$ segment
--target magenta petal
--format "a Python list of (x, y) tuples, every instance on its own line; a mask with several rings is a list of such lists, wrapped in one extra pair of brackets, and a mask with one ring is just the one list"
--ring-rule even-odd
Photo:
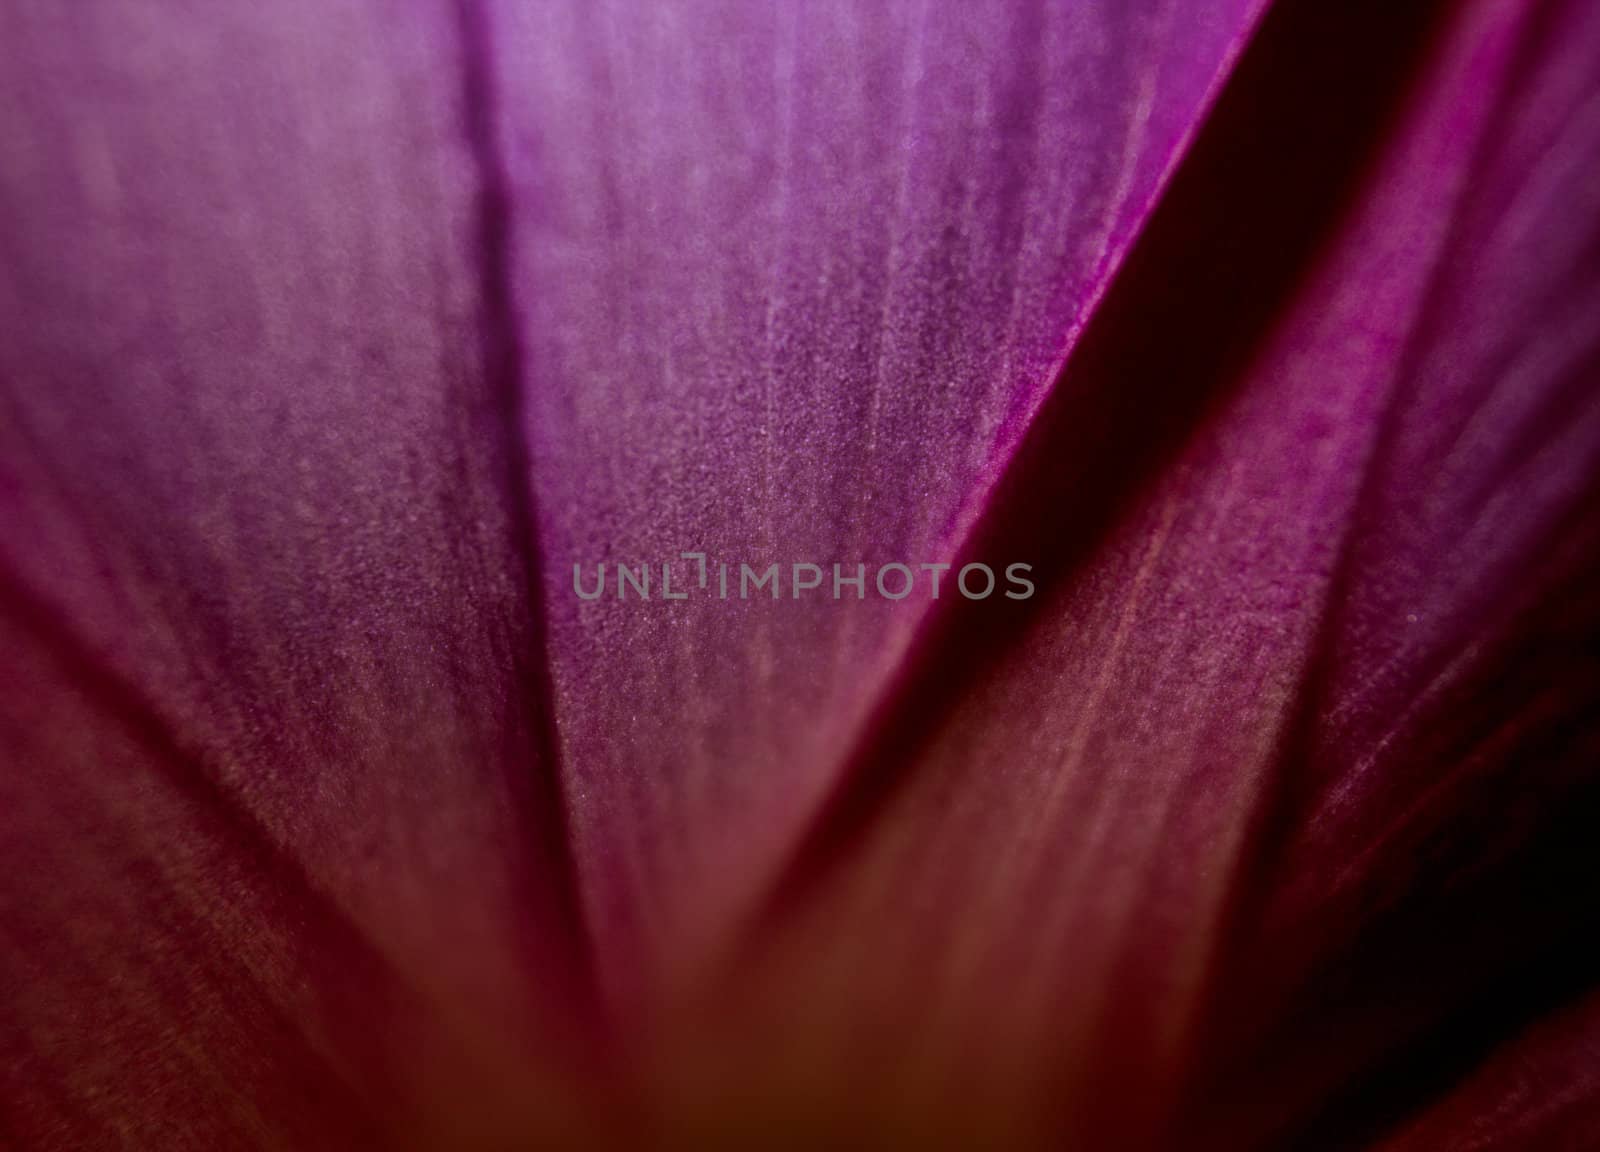
[[(1592, 886), (1574, 880), (1597, 866), (1591, 830), (1600, 811), (1600, 599), (1600, 522), (1594, 501), (1600, 482), (1600, 166), (1599, 15), (1590, 4), (1533, 6), (1492, 112), (1473, 148), (1466, 185), (1403, 354), (1342, 546), (1290, 745), (1281, 764), (1237, 950), (1232, 993), (1221, 1008), (1264, 1029), (1254, 1077), (1286, 1112), (1383, 1059), (1425, 1065), (1403, 1049), (1491, 1012), (1543, 957), (1558, 963), (1600, 911)], [(1304, 1051), (1306, 1034), (1327, 1036), (1314, 1055)]]
[(448, 8), (293, 0), (287, 3), (6, 5), (0, 26), (0, 578), (5, 624), (0, 917), (0, 1030), (5, 1043), (4, 1128), (28, 1146), (238, 1147), (248, 1139), (312, 1147), (308, 1113), (326, 1116), (318, 1146), (361, 1147), (366, 1125), (407, 1128), (428, 1094), (469, 1075), (452, 1052), (464, 1046), (538, 1053), (581, 1001), (582, 961), (561, 889), (559, 820), (542, 793), (540, 643), (530, 616), (503, 412), (486, 366), (483, 273), (477, 262), (479, 166), (469, 146), (455, 24)]
[[(746, 1077), (758, 1099), (805, 1114), (847, 1100), (891, 1131), (1098, 1147), (1314, 1145), (1334, 1096), (1478, 1004), (1593, 911), (1595, 785), (1600, 452), (1596, 73), (1600, 19), (1591, 5), (1461, 5), (1432, 27), (1377, 4), (1275, 11), (1133, 257), (1079, 344), (969, 554), (1044, 540), (1055, 570), (1049, 595), (1003, 618), (952, 613), (856, 765), (858, 774), (781, 887), (750, 994), (756, 1039), (784, 1033), (804, 1061), (745, 1050), (712, 1078)], [(1406, 76), (1395, 110), (1328, 102), (1342, 48), (1388, 38), (1366, 92)], [(1336, 170), (1364, 173), (1307, 239), (1305, 215), (1330, 150)], [(1306, 261), (1281, 270), (1275, 250), (1300, 245)]]
[[(607, 0), (126, 4), (105, 0), (0, 11), (0, 1138), (29, 1147), (475, 1147), (567, 1142), (596, 1032), (619, 1023), (668, 1136), (812, 1145), (1186, 1147), (1577, 1141), (1585, 1135), (1593, 920), (1600, 683), (1600, 393), (1599, 11), (1585, 1), (1329, 4), (1206, 0), (751, 5)], [(659, 563), (691, 550), (736, 563), (1035, 560), (1041, 596), (1023, 603), (578, 599), (572, 565)], [(585, 1145), (638, 1102), (622, 1092), (581, 1115)], [(1518, 1079), (1529, 1066), (1572, 1085), (1531, 1105)]]
[(607, 987), (624, 999), (694, 969), (762, 889), (835, 782), (872, 703), (900, 662), (925, 601), (854, 603), (583, 603), (573, 594), (572, 566), (659, 564), (692, 550), (736, 564), (844, 563), (946, 561), (1048, 387), (1060, 358), (1142, 220), (1252, 25), (1258, 2), (646, 4), (579, 2), (492, 5), (527, 357), (532, 483), (547, 555), (557, 713), (582, 893)]

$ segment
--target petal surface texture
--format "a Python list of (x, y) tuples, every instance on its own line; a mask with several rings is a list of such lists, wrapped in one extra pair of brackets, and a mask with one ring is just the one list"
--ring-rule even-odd
[[(1600, 7), (1587, 0), (962, 0), (753, 4), (729, 0), (16, 0), (0, 14), (0, 1145), (33, 1148), (673, 1147), (1500, 1148), (1600, 1146), (1594, 1091), (1600, 792)], [(1031, 564), (1033, 598), (877, 595), (879, 564)], [(793, 564), (816, 565), (818, 588), (796, 597)], [(741, 596), (742, 564), (781, 580)]]
[[(901, 661), (928, 599), (832, 599), (834, 565), (946, 562), (1050, 385), (1078, 326), (1115, 270), (1254, 23), (1252, 0), (1072, 3), (495, 3), (490, 4), (525, 348), (532, 483), (548, 565), (552, 671), (581, 897), (608, 994), (626, 1004), (695, 970), (750, 907), (836, 782), (873, 702)], [(730, 600), (707, 596), (678, 604), (660, 600), (661, 563), (674, 560), (679, 590), (699, 576), (684, 550), (733, 564)], [(740, 564), (780, 566), (781, 598), (739, 599)], [(616, 565), (653, 567), (655, 601), (619, 600)], [(823, 591), (796, 601), (789, 590), (792, 564), (813, 562), (826, 574)], [(612, 575), (605, 595), (591, 603), (574, 595), (574, 564), (590, 579), (601, 562)]]
[(461, 1050), (494, 1051), (508, 1073), (570, 1027), (585, 972), (560, 878), (564, 849), (539, 732), (548, 719), (518, 523), (521, 512), (479, 255), (481, 167), (473, 152), (458, 21), (449, 7), (292, 0), (273, 4), (7, 3), (0, 21), (0, 577), (6, 636), (0, 723), (0, 1031), (5, 1035), (4, 1131), (20, 1147), (363, 1147), (386, 1133), (424, 1131), (429, 1094), (448, 1094)]
[[(1597, 735), (1597, 473), (1600, 463), (1597, 72), (1600, 24), (1593, 6), (1477, 3), (1397, 16), (1380, 4), (1275, 9), (1039, 414), (963, 555), (996, 560), (1032, 548), (1044, 592), (1003, 614), (956, 602), (874, 731), (845, 788), (780, 885), (746, 1006), (754, 1041), (705, 1073), (718, 1092), (745, 1076), (754, 1128), (774, 1112), (851, 1130), (870, 1120), (904, 1144), (1065, 1143), (1072, 1147), (1335, 1147), (1434, 1082), (1440, 1037), (1485, 1022), (1592, 918)], [(1337, 83), (1358, 48), (1370, 69), (1359, 101)]]

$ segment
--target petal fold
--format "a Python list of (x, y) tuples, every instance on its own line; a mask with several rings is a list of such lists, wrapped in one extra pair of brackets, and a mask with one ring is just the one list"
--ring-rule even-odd
[[(1593, 817), (1596, 677), (1592, 592), (1600, 558), (1592, 496), (1600, 483), (1594, 187), (1596, 22), (1582, 5), (1286, 6), (1270, 15), (1194, 151), (1073, 354), (965, 555), (994, 559), (1029, 539), (1040, 541), (1042, 596), (1004, 616), (949, 612), (854, 766), (854, 776), (777, 891), (726, 1057), (710, 1044), (711, 1083), (744, 1076), (755, 1117), (775, 1110), (853, 1129), (867, 1117), (896, 1137), (976, 1141), (999, 1129), (1018, 1145), (1253, 1147), (1314, 1137), (1328, 1101), (1390, 1053), (1425, 1038), (1552, 948), (1588, 914), (1589, 897), (1557, 879), (1591, 857), (1580, 836)], [(1352, 53), (1383, 43), (1358, 105), (1336, 81)], [(793, 1038), (779, 1055), (740, 1046), (742, 1030)]]
[[(545, 547), (560, 744), (584, 903), (612, 997), (634, 1003), (699, 972), (773, 874), (838, 778), (872, 703), (897, 671), (928, 599), (831, 598), (833, 567), (946, 561), (1053, 380), (1055, 367), (1141, 223), (1257, 17), (1259, 2), (813, 4), (584, 2), (492, 5), (526, 347), (531, 478)], [(660, 565), (672, 562), (679, 591), (697, 575), (681, 552), (706, 553), (713, 568), (709, 593), (680, 604), (660, 602)], [(783, 600), (737, 600), (741, 564), (784, 572)], [(617, 565), (651, 566), (657, 602), (618, 601)], [(580, 601), (568, 580), (575, 564), (589, 581), (602, 562), (613, 576), (601, 600)], [(794, 563), (817, 564), (829, 586), (793, 601), (788, 576)], [(719, 563), (732, 566), (731, 600), (715, 598)]]
[(379, 1132), (425, 1131), (428, 1107), (457, 1088), (493, 1113), (479, 1062), (539, 1078), (587, 1032), (584, 962), (560, 877), (563, 848), (537, 729), (550, 718), (530, 673), (543, 661), (517, 529), (520, 483), (486, 342), (488, 288), (479, 243), (485, 173), (471, 145), (457, 13), (447, 5), (355, 3), (11, 4), (0, 18), (0, 576), (7, 696), (0, 774), (7, 795), (0, 1031), (6, 1035), (6, 1123), (42, 1146), (368, 1146)]

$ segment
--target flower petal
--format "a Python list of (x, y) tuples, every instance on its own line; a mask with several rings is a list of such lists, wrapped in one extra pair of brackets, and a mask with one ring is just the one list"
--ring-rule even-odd
[[(857, 1127), (863, 1113), (895, 1135), (1091, 1147), (1249, 1147), (1302, 1126), (1356, 1073), (1471, 1003), (1474, 992), (1559, 939), (1590, 902), (1560, 885), (1560, 861), (1595, 863), (1575, 838), (1594, 816), (1596, 579), (1600, 557), (1592, 499), (1600, 474), (1597, 350), (1594, 74), (1600, 24), (1583, 6), (1462, 4), (1434, 26), (1423, 9), (1370, 4), (1275, 9), (1145, 237), (1084, 336), (966, 556), (993, 559), (1036, 540), (1044, 595), (1001, 616), (956, 603), (919, 652), (921, 667), (856, 761), (856, 776), (782, 888), (725, 1064), (708, 1044), (712, 1083), (743, 1082), (761, 1106)], [(1355, 48), (1374, 45), (1367, 96), (1415, 75), (1394, 117), (1336, 84)], [(791, 1038), (781, 1053), (739, 1043), (738, 1028)], [(1344, 171), (1363, 173), (1347, 201), (1318, 191)]]
[[(518, 525), (520, 492), (484, 330), (492, 327), (478, 254), (480, 168), (471, 146), (456, 22), (451, 7), (291, 0), (286, 3), (6, 5), (0, 24), (0, 520), (0, 587), (7, 630), (0, 1029), (6, 1036), (5, 1127), (49, 1146), (128, 1140), (150, 1147), (306, 1146), (318, 1129), (303, 1111), (329, 1113), (318, 1142), (350, 1148), (370, 1120), (385, 1130), (417, 1119), (387, 1097), (341, 1126), (337, 1109), (388, 1088), (416, 1100), (470, 1074), (451, 1052), (485, 1046), (515, 1063), (561, 1042), (543, 1030), (582, 1027), (583, 962), (561, 888), (561, 823), (544, 793), (538, 643)], [(319, 1066), (366, 1068), (375, 1047), (383, 1058), (352, 1097)], [(384, 1037), (435, 1036), (414, 1053)]]
[(1592, 1147), (1600, 1138), (1600, 1093), (1596, 1092), (1595, 1069), (1600, 1067), (1600, 995), (1593, 994), (1529, 1028), (1421, 1115), (1412, 1118), (1377, 1146), (1384, 1152), (1417, 1152), (1445, 1148), (1458, 1152), (1482, 1152), (1492, 1149), (1570, 1149)]
[[(895, 671), (927, 601), (789, 599), (738, 602), (739, 565), (835, 565), (946, 561), (1048, 387), (1060, 357), (1148, 210), (1260, 8), (1256, 0), (1107, 3), (601, 3), (493, 6), (526, 344), (533, 485), (547, 556), (557, 713), (583, 896), (608, 990), (625, 1001), (694, 971), (767, 881), (833, 783), (874, 699)], [(614, 566), (649, 564), (676, 561), (678, 588), (698, 577), (686, 550), (732, 565), (733, 597), (672, 604), (616, 601)], [(606, 563), (614, 575), (603, 600), (580, 602), (568, 574)]]

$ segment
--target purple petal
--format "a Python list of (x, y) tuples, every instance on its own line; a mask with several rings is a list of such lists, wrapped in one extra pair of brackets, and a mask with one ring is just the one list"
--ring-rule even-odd
[[(787, 877), (736, 1022), (756, 1039), (694, 1074), (744, 1084), (762, 1106), (851, 1126), (880, 1122), (888, 1134), (1110, 1146), (1252, 1147), (1289, 1131), (1316, 1137), (1333, 1094), (1490, 996), (1592, 910), (1571, 869), (1594, 870), (1596, 717), (1599, 438), (1595, 77), (1600, 21), (1589, 7), (1471, 4), (1432, 27), (1376, 5), (1274, 12), (1137, 251), (1085, 332), (967, 555), (993, 558), (1038, 541), (1050, 594), (999, 619), (956, 604), (855, 765), (855, 776)], [(1388, 41), (1363, 92), (1415, 75), (1392, 116), (1325, 88), (1356, 46)], [(1359, 184), (1314, 218), (1321, 180), (1360, 167), (1371, 132), (1379, 145)]]
[[(1588, 1046), (1557, 1014), (1427, 1108), (1445, 1042), (1467, 1031), (1491, 1050), (1527, 1007), (1513, 994), (1595, 909), (1569, 877), (1592, 873), (1600, 566), (1595, 114), (1600, 18), (1578, 0), (1538, 5), (1282, 4), (1256, 33), (1257, 4), (904, 5), (364, 4), (18, 6), (0, 14), (0, 412), (0, 756), (0, 983), (0, 1129), (26, 1146), (473, 1146), (563, 1135), (595, 1022), (592, 977), (636, 1042), (662, 1041), (654, 1101), (697, 1147), (750, 1118), (750, 1138), (883, 1141), (1236, 1147), (1371, 1135), (1410, 1113), (1396, 1140), (1559, 1139), (1586, 1121), (1517, 1097), (1518, 1060), (1557, 1072)], [(571, 565), (657, 563), (688, 549), (739, 562), (1034, 559), (1042, 596), (1022, 604), (578, 600)]]
[(546, 552), (557, 714), (582, 895), (606, 986), (624, 1000), (694, 970), (761, 890), (835, 782), (873, 701), (900, 664), (927, 599), (857, 603), (693, 601), (682, 605), (579, 601), (570, 582), (573, 566), (659, 564), (692, 550), (737, 566), (855, 563), (947, 561), (1048, 388), (1060, 359), (1142, 221), (1253, 22), (1258, 3), (683, 4), (583, 3), (493, 6), (525, 345), (533, 487)]
[(500, 1052), (508, 1075), (582, 1025), (583, 962), (561, 888), (562, 841), (539, 726), (547, 723), (512, 472), (476, 260), (480, 171), (469, 144), (456, 30), (449, 8), (293, 0), (274, 4), (9, 4), (0, 16), (0, 380), (0, 575), (5, 622), (0, 1030), (5, 1036), (4, 1127), (27, 1146), (353, 1146), (424, 1123), (429, 1097), (461, 1085), (492, 1094), (459, 1050)]

